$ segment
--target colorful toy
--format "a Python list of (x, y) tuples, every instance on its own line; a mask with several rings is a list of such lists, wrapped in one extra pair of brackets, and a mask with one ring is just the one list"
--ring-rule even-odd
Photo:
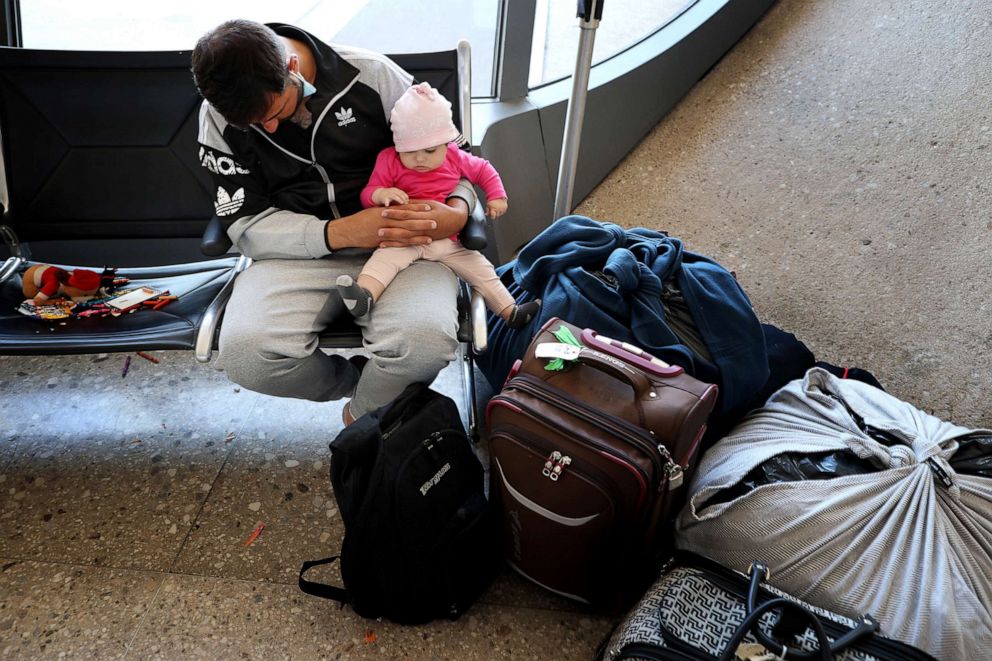
[(42, 305), (52, 298), (66, 298), (76, 302), (84, 302), (101, 295), (101, 288), (112, 283), (112, 279), (107, 283), (106, 270), (104, 275), (85, 269), (77, 269), (70, 271), (51, 265), (37, 264), (28, 268), (22, 278), (22, 290), (25, 297), (32, 300), (35, 305)]

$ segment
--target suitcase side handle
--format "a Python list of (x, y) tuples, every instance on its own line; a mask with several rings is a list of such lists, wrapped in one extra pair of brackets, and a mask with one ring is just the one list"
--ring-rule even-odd
[(591, 329), (587, 328), (581, 331), (581, 341), (586, 345), (613, 356), (623, 361), (631, 364), (641, 369), (665, 378), (671, 378), (681, 374), (685, 371), (681, 366), (668, 364), (637, 347), (633, 345), (600, 335)]

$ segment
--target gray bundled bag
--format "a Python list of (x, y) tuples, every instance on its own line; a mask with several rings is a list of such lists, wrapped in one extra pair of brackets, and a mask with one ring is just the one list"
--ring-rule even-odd
[(945, 659), (984, 659), (992, 648), (992, 431), (967, 429), (938, 419), (878, 389), (856, 381), (841, 380), (816, 367), (799, 380), (787, 384), (703, 456), (677, 524), (676, 545), (743, 572), (758, 557), (769, 566), (771, 584), (807, 602), (852, 617), (868, 612), (880, 622), (882, 633)]

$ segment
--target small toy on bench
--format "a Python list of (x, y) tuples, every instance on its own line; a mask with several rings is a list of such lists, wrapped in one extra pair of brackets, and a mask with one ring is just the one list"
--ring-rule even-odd
[(37, 264), (28, 268), (22, 278), (22, 291), (25, 297), (32, 300), (35, 305), (41, 305), (54, 297), (68, 298), (75, 302), (87, 301), (97, 296), (101, 288), (105, 283), (100, 274), (86, 269), (65, 270), (55, 266), (46, 264)]
[(108, 295), (119, 282), (115, 279), (116, 269), (106, 268), (100, 273), (85, 269), (66, 270), (56, 266), (47, 264), (37, 264), (27, 268), (22, 277), (22, 292), (26, 299), (18, 309), (24, 314), (47, 320), (69, 317), (76, 306)]

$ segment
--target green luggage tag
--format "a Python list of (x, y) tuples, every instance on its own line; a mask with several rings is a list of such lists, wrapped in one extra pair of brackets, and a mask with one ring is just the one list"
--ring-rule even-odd
[[(568, 328), (563, 325), (552, 333), (561, 344), (544, 343), (538, 347), (539, 352), (534, 353), (538, 357), (550, 357), (552, 358), (543, 368), (548, 371), (563, 371), (566, 367), (566, 360), (570, 364), (576, 360), (583, 345), (579, 342)], [(555, 349), (549, 352), (551, 348)]]

